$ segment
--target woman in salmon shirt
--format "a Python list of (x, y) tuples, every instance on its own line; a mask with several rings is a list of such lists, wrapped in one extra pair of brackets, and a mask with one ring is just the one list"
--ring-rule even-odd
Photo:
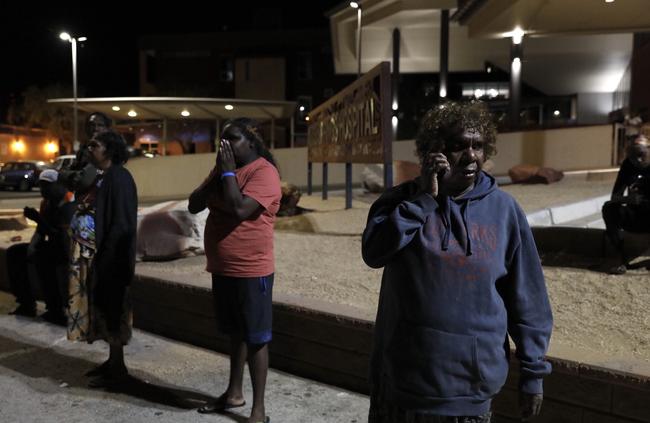
[(264, 394), (268, 365), (268, 345), (272, 336), (272, 291), (274, 275), (273, 230), (275, 216), (279, 209), (281, 196), (280, 179), (273, 157), (265, 146), (255, 122), (247, 118), (238, 118), (226, 123), (222, 133), (220, 147), (215, 166), (206, 179), (190, 196), (188, 210), (196, 214), (208, 207), (210, 212), (206, 224), (204, 240), (207, 260), (207, 271), (211, 273), (215, 308), (219, 329), (231, 337), (230, 378), (228, 388), (217, 400), (200, 408), (199, 413), (212, 413), (245, 405), (242, 388), (245, 361), (248, 360), (253, 389), (253, 403), (249, 423), (266, 422), (270, 420), (265, 414)]

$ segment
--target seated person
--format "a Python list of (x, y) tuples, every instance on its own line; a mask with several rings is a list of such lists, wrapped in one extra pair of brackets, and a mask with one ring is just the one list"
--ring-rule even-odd
[(39, 182), (42, 198), (40, 212), (30, 207), (25, 207), (24, 212), (25, 217), (37, 223), (37, 228), (29, 244), (24, 243), (11, 246), (7, 251), (7, 264), (11, 288), (19, 305), (11, 314), (34, 317), (36, 314), (35, 289), (40, 289), (43, 294), (47, 311), (41, 316), (47, 321), (64, 325), (66, 321), (64, 310), (67, 298), (68, 243), (67, 229), (75, 208), (71, 193), (57, 182), (58, 172), (49, 168), (39, 175)]
[(605, 203), (602, 210), (602, 214), (606, 225), (606, 232), (609, 240), (614, 247), (620, 261), (617, 265), (610, 269), (609, 274), (625, 274), (628, 264), (624, 251), (622, 231), (637, 233), (650, 233), (650, 141), (643, 135), (638, 135), (627, 149), (626, 158), (622, 164), (613, 188), (611, 200)]

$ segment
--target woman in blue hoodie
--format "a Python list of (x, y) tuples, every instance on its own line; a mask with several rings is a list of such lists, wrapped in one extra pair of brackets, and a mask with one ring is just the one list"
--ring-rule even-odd
[(499, 392), (507, 377), (509, 361), (508, 334), (513, 339), (520, 364), (520, 405), (523, 418), (538, 414), (542, 400), (542, 379), (552, 368), (544, 359), (552, 328), (552, 316), (539, 257), (526, 217), (513, 198), (498, 188), (495, 179), (481, 170), (484, 161), (495, 152), (496, 131), (492, 118), (482, 103), (448, 103), (431, 109), (423, 119), (416, 143), (422, 169), (420, 177), (388, 190), (371, 207), (362, 242), (363, 259), (372, 268), (384, 267), (375, 331), (371, 380), (372, 387), (369, 423), (406, 422), (454, 422), (489, 423), (491, 399)]

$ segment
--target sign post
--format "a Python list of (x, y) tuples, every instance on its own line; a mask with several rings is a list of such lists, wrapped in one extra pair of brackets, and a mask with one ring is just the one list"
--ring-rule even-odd
[(352, 163), (384, 163), (384, 185), (387, 189), (392, 186), (392, 143), (390, 66), (389, 62), (382, 62), (324, 103), (312, 110), (309, 114), (308, 141), (308, 163), (319, 162), (323, 163), (323, 199), (327, 198), (327, 185), (326, 166), (330, 163), (346, 163), (346, 208), (351, 208), (351, 189)]

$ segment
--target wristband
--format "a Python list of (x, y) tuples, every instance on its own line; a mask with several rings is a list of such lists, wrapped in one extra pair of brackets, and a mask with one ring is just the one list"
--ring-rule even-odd
[(222, 181), (225, 177), (229, 176), (233, 176), (234, 178), (235, 174), (234, 172), (224, 172), (225, 173), (222, 173), (220, 178)]

